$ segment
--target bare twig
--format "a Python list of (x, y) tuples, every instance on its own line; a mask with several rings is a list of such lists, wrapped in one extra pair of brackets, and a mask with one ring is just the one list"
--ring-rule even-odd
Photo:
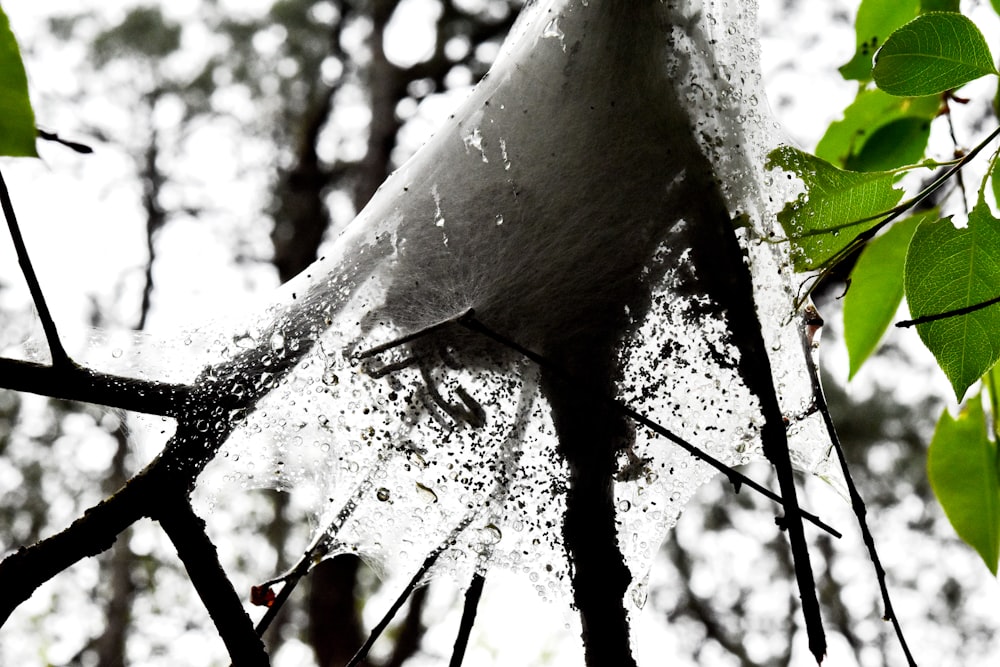
[(173, 494), (160, 498), (155, 516), (175, 547), (193, 584), (210, 615), (235, 665), (268, 667), (269, 661), (263, 643), (256, 633), (250, 619), (243, 608), (242, 603), (221, 565), (216, 548), (207, 535), (204, 521), (193, 512), (187, 494)]
[(449, 326), (458, 323), (464, 324), (464, 320), (469, 319), (474, 319), (474, 313), (472, 309), (468, 309), (459, 315), (441, 321), (435, 324), (428, 326), (406, 335), (394, 339), (352, 355), (357, 359), (362, 360), (375, 356), (381, 353), (427, 336)]
[(446, 540), (429, 553), (419, 568), (387, 611), (381, 620), (371, 631), (368, 638), (351, 660), (345, 667), (357, 667), (367, 656), (373, 645), (386, 629), (402, 606), (443, 552), (449, 548), (454, 539), (471, 521), (471, 516), (465, 518)]
[(936, 321), (965, 315), (973, 313), (991, 306), (1000, 303), (1000, 295), (988, 300), (975, 304), (939, 313), (921, 316), (908, 320), (897, 322), (895, 326), (901, 328), (911, 327)]
[(66, 352), (59, 338), (56, 326), (52, 318), (24, 242), (16, 217), (8, 189), (2, 175), (0, 175), (0, 205), (5, 216), (18, 260), (40, 319), (43, 330), (49, 347), (53, 366), (61, 368), (71, 368), (75, 365)]
[[(864, 501), (857, 489), (850, 472), (845, 453), (836, 431), (815, 365), (811, 363), (807, 363), (811, 383), (816, 404), (821, 415), (843, 471), (853, 511), (856, 517), (877, 578), (885, 610), (884, 619), (891, 621), (898, 640), (910, 667), (916, 667), (916, 663), (910, 651), (891, 602), (884, 570), (876, 548), (875, 543), (866, 519), (867, 511)], [(808, 360), (811, 355), (810, 343), (803, 336), (803, 346)]]
[(146, 476), (132, 481), (117, 493), (95, 506), (64, 530), (30, 546), (24, 547), (0, 561), (0, 579), (5, 594), (0, 597), (0, 627), (4, 624), (14, 610), (32, 595), (38, 587), (83, 558), (96, 555), (110, 548), (120, 533), (145, 515), (144, 511), (152, 504), (148, 499), (155, 496), (155, 484), (150, 477)]
[(485, 582), (485, 576), (477, 572), (473, 575), (470, 586), (466, 592), (462, 616), (459, 631), (455, 641), (453, 652), (448, 667), (461, 667), (474, 623)]
[(56, 132), (49, 132), (36, 127), (38, 137), (44, 140), (54, 142), (62, 145), (80, 154), (89, 154), (93, 153), (93, 149), (89, 146), (81, 143), (63, 139)]
[(379, 667), (402, 667), (419, 650), (422, 638), (426, 631), (422, 618), (430, 587), (429, 585), (417, 588), (412, 594), (406, 615), (395, 637), (395, 643), (390, 658)]

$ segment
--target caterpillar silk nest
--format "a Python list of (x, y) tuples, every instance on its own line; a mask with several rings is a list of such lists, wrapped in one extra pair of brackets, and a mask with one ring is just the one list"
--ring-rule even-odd
[[(626, 403), (727, 464), (761, 457), (759, 382), (773, 383), (789, 425), (793, 454), (799, 467), (828, 477), (828, 439), (810, 410), (813, 395), (783, 247), (757, 242), (771, 232), (774, 202), (788, 198), (764, 185), (763, 155), (775, 143), (759, 83), (752, 3), (583, 0), (548, 0), (528, 4), (490, 73), (432, 140), (392, 176), (322, 259), (284, 288), (261, 321), (238, 332), (260, 342), (258, 356), (242, 354), (234, 379), (245, 386), (267, 386), (208, 472), (208, 498), (233, 479), (243, 486), (278, 486), (302, 494), (336, 551), (356, 551), (380, 567), (411, 573), (435, 547), (450, 545), (435, 568), (461, 577), (493, 565), (524, 572), (546, 598), (571, 594), (564, 526), (568, 494), (586, 484), (587, 434), (573, 436), (573, 422), (601, 412), (604, 399)], [(713, 471), (644, 428), (608, 416), (591, 434), (607, 457), (602, 478), (618, 549), (630, 572), (629, 599), (642, 601), (641, 584), (654, 553), (692, 493)], [(477, 322), (546, 360), (579, 383), (569, 391), (516, 349), (453, 321), (471, 309)], [(763, 329), (772, 377), (747, 379), (747, 326)], [(430, 330), (397, 346), (391, 341)]]

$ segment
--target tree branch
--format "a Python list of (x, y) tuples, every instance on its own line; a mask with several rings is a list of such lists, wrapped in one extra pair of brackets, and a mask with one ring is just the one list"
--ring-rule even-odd
[[(916, 663), (910, 651), (892, 605), (885, 577), (885, 571), (882, 565), (866, 518), (867, 510), (863, 499), (858, 491), (851, 475), (844, 450), (837, 433), (822, 388), (819, 376), (814, 364), (807, 363), (814, 398), (825, 425), (843, 471), (853, 511), (856, 517), (876, 575), (885, 608), (884, 619), (891, 621), (898, 640), (910, 667), (916, 667)], [(803, 336), (803, 347), (808, 359), (811, 355), (811, 348), (807, 339)]]
[[(448, 548), (450, 539), (431, 551), (401, 593), (386, 612), (381, 620), (371, 631), (368, 638), (346, 666), (347, 667), (357, 667), (367, 656), (373, 645), (386, 629), (402, 606), (443, 552)], [(469, 523), (465, 520), (462, 527)], [(453, 535), (461, 530), (459, 528)]]
[(119, 491), (89, 510), (72, 524), (61, 532), (27, 547), (23, 547), (0, 562), (0, 579), (4, 593), (0, 598), (0, 627), (4, 624), (14, 610), (31, 596), (38, 587), (83, 558), (96, 555), (110, 548), (121, 532), (144, 516), (154, 503), (149, 499), (157, 497), (154, 476), (141, 473)]
[(174, 545), (193, 584), (215, 624), (219, 634), (226, 646), (234, 665), (267, 667), (269, 662), (264, 646), (233, 587), (219, 561), (216, 548), (207, 535), (205, 522), (193, 512), (187, 495), (175, 492), (159, 499), (154, 517), (160, 524)]
[(459, 631), (448, 667), (461, 667), (474, 623), (485, 582), (485, 576), (477, 572), (473, 576), (471, 583), (466, 593), (462, 616)]
[(159, 416), (179, 418), (189, 413), (193, 404), (197, 390), (187, 385), (145, 380), (104, 373), (78, 366), (51, 366), (20, 360), (0, 358), (0, 373), (3, 388), (67, 400), (72, 400)]
[(21, 234), (7, 186), (0, 173), (0, 204), (7, 222), (9, 230), (18, 260), (40, 319), (41, 323), (51, 354), (53, 366), (61, 368), (71, 368), (75, 365), (66, 352), (59, 338), (56, 326), (52, 318)]
[(905, 328), (945, 319), (966, 315), (1000, 303), (1000, 295), (985, 301), (971, 305), (935, 314), (925, 315), (913, 319), (898, 322), (894, 325), (899, 328)]

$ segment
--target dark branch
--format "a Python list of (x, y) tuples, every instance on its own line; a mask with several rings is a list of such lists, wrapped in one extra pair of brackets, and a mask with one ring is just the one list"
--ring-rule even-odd
[(27, 361), (0, 358), (0, 375), (3, 379), (3, 388), (67, 400), (72, 400), (160, 416), (177, 418), (189, 413), (196, 392), (191, 386), (131, 378), (103, 373), (74, 365), (70, 367), (49, 366)]
[(407, 613), (396, 635), (396, 639), (391, 656), (381, 667), (402, 667), (419, 650), (422, 638), (426, 630), (422, 618), (424, 609), (428, 596), (429, 586), (424, 586), (416, 589), (411, 597)]
[(436, 548), (429, 554), (411, 579), (378, 624), (372, 629), (368, 638), (351, 660), (345, 667), (357, 667), (367, 656), (373, 645), (386, 629), (399, 610), (443, 552), (447, 547), (447, 543)]
[(64, 530), (31, 546), (24, 547), (0, 561), (0, 578), (4, 593), (0, 598), (0, 627), (4, 624), (14, 610), (31, 596), (38, 587), (83, 558), (99, 554), (111, 547), (120, 533), (144, 516), (153, 504), (149, 499), (156, 497), (154, 480), (147, 474), (134, 479), (118, 492), (95, 506)]
[(80, 154), (90, 154), (94, 151), (90, 146), (80, 143), (63, 139), (56, 133), (43, 130), (36, 127), (38, 137), (44, 140), (60, 144)]
[(0, 204), (7, 222), (9, 230), (18, 260), (40, 319), (50, 350), (53, 366), (64, 368), (75, 366), (62, 345), (54, 322), (52, 318), (24, 242), (16, 217), (8, 189), (2, 175), (0, 175)]
[(1000, 303), (1000, 295), (986, 301), (956, 309), (934, 314), (921, 316), (913, 319), (897, 322), (895, 326), (901, 328), (911, 327), (936, 321), (970, 314), (994, 305)]
[[(891, 602), (883, 567), (876, 548), (875, 543), (866, 519), (867, 511), (864, 501), (857, 489), (850, 472), (845, 452), (837, 434), (822, 388), (818, 373), (813, 363), (807, 363), (815, 400), (840, 463), (845, 479), (853, 511), (856, 517), (876, 575), (885, 608), (884, 618), (892, 623), (896, 635), (910, 667), (916, 667), (916, 663), (909, 649)], [(803, 336), (803, 346), (808, 358), (812, 352), (808, 342)]]
[(219, 634), (226, 646), (234, 665), (267, 667), (269, 660), (262, 641), (258, 636), (219, 560), (216, 548), (207, 535), (204, 521), (193, 512), (186, 494), (174, 494), (159, 499), (155, 516), (175, 547), (193, 584), (215, 624)]
[(465, 601), (460, 626), (449, 665), (449, 667), (461, 667), (474, 623), (485, 582), (484, 574), (475, 573), (465, 596)]

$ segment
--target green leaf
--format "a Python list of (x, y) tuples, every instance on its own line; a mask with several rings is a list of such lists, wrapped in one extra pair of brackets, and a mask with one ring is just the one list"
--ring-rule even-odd
[(991, 3), (994, 9), (997, 14), (1000, 14), (1000, 0), (991, 0)]
[(15, 156), (37, 156), (35, 145), (36, 131), (34, 116), (28, 95), (27, 80), (19, 49), (5, 13), (0, 8), (0, 155)]
[(931, 121), (923, 118), (908, 117), (898, 119), (880, 127), (868, 138), (860, 152), (849, 157), (845, 164), (846, 168), (853, 171), (884, 171), (919, 162), (923, 156), (930, 134)]
[(798, 175), (806, 185), (806, 192), (787, 204), (777, 217), (792, 245), (792, 257), (795, 268), (801, 271), (819, 268), (852, 242), (857, 235), (875, 225), (879, 217), (897, 204), (903, 192), (892, 187), (896, 174), (892, 172), (873, 172), (861, 173), (840, 170), (821, 159), (789, 146), (781, 146), (770, 153), (766, 165), (768, 169), (780, 168)]
[(919, 16), (891, 34), (877, 54), (873, 77), (878, 87), (891, 94), (902, 96), (915, 96), (937, 94), (960, 86), (981, 76), (997, 73), (992, 56), (982, 34), (973, 22), (963, 15), (950, 12), (934, 12)]
[[(1000, 220), (994, 219), (986, 203), (982, 199), (970, 213), (968, 228), (956, 229), (948, 219), (921, 224), (914, 235), (906, 258), (905, 275), (905, 293), (913, 318), (945, 313), (986, 302), (1000, 294)], [(918, 334), (936, 358), (952, 385), (959, 401), (968, 387), (1000, 360), (1000, 304), (967, 313), (917, 325)]]
[[(936, 117), (941, 106), (941, 99), (937, 96), (905, 98), (893, 96), (878, 89), (862, 89), (852, 103), (845, 109), (843, 118), (831, 124), (817, 146), (815, 155), (839, 167), (845, 167), (852, 158), (857, 162), (857, 156), (861, 155), (869, 139), (881, 128), (902, 119), (917, 119), (929, 121)], [(907, 162), (899, 162), (892, 167), (919, 161), (925, 148), (926, 140), (921, 145), (916, 137), (921, 155)], [(868, 158), (864, 159), (861, 166), (851, 166), (853, 170), (863, 171)], [(907, 156), (917, 153), (915, 146)], [(898, 156), (902, 157), (898, 151), (892, 151)]]
[(918, 225), (927, 220), (938, 218), (935, 213), (925, 213), (893, 224), (886, 232), (869, 242), (859, 258), (851, 274), (850, 286), (844, 298), (844, 336), (849, 355), (850, 369), (849, 378), (853, 377), (870, 354), (874, 351), (897, 311), (903, 295), (903, 277), (907, 249)]
[(991, 168), (990, 181), (991, 189), (998, 207), (1000, 207), (1000, 160), (996, 160)]
[(1000, 481), (998, 477), (997, 445), (988, 438), (986, 418), (982, 407), (981, 396), (976, 394), (956, 420), (945, 410), (938, 423), (928, 451), (928, 476), (935, 494), (957, 534), (977, 551), (990, 571), (996, 576), (1000, 552)]
[(856, 35), (856, 51), (851, 60), (838, 70), (845, 79), (852, 80), (866, 81), (871, 79), (873, 57), (878, 48), (892, 32), (919, 14), (920, 8), (919, 0), (862, 0), (855, 23)]
[(937, 12), (960, 12), (960, 0), (921, 0), (920, 9), (920, 13)]

